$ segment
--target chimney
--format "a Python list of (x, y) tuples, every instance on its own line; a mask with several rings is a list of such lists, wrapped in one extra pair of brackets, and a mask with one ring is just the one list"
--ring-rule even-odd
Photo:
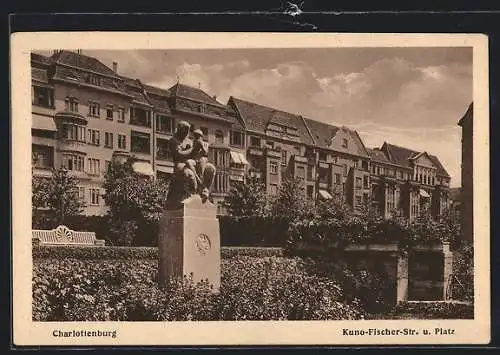
[(118, 71), (118, 63), (115, 61), (113, 61), (113, 70), (116, 74)]

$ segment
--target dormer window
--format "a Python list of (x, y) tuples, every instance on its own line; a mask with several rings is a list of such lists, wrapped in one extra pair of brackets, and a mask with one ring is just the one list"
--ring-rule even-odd
[(344, 138), (342, 143), (342, 147), (344, 148), (348, 148), (348, 140), (345, 138)]
[(99, 76), (92, 74), (90, 74), (87, 78), (87, 82), (91, 84), (92, 85), (101, 86), (102, 84), (102, 80)]
[(199, 106), (198, 107), (198, 112), (203, 113), (207, 112), (206, 111), (206, 105), (201, 105)]

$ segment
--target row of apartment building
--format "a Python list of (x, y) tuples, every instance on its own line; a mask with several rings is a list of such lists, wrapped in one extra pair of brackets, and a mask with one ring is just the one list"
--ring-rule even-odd
[(353, 208), (371, 204), (387, 217), (396, 209), (403, 211), (409, 218), (414, 218), (425, 208), (429, 208), (436, 217), (448, 206), (450, 177), (436, 156), (386, 143), (379, 148), (367, 149), (357, 132), (344, 126), (337, 127), (302, 116), (233, 97), (224, 104), (200, 89), (177, 83), (167, 90), (144, 84), (138, 79), (127, 78), (119, 74), (117, 62), (111, 69), (95, 58), (87, 56), (78, 51), (55, 51), (50, 57), (32, 53), (32, 151), (34, 176), (50, 176), (52, 168), (65, 167), (80, 180), (79, 198), (86, 201), (85, 213), (89, 215), (106, 213), (102, 185), (107, 167), (115, 157), (133, 155), (138, 159), (137, 169), (145, 174), (168, 180), (173, 172), (173, 164), (166, 148), (178, 120), (187, 120), (195, 128), (201, 129), (210, 145), (209, 159), (215, 164), (217, 171), (212, 193), (220, 214), (224, 213), (222, 203), (233, 183), (243, 181), (248, 173), (260, 177), (265, 183), (268, 194), (276, 194), (284, 176), (300, 177), (304, 182), (304, 192), (309, 199), (330, 198), (333, 193), (340, 193)]

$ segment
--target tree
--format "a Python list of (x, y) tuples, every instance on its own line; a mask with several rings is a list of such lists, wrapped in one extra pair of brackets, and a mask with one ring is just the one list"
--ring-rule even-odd
[(168, 184), (160, 180), (152, 181), (134, 172), (133, 168), (134, 158), (129, 158), (125, 163), (113, 162), (106, 174), (103, 186), (105, 190), (104, 200), (109, 207), (110, 227), (110, 233), (114, 238), (115, 242), (120, 245), (152, 245), (156, 243), (158, 223), (165, 206), (168, 189)]
[(303, 180), (299, 178), (286, 177), (282, 181), (277, 197), (272, 203), (272, 210), (275, 215), (291, 220), (295, 219), (313, 211), (312, 205), (310, 201), (308, 201), (305, 195), (305, 189)]
[(260, 179), (252, 176), (246, 176), (246, 183), (239, 183), (233, 184), (228, 194), (225, 199), (224, 204), (229, 214), (229, 215), (238, 217), (249, 216), (263, 216), (267, 214), (266, 207), (267, 203), (265, 186)]
[(32, 185), (32, 204), (35, 211), (39, 208), (47, 206), (52, 216), (59, 224), (63, 224), (66, 217), (81, 214), (85, 205), (83, 201), (78, 198), (78, 179), (70, 175), (66, 169), (62, 168), (58, 169), (53, 169), (51, 178), (34, 177)]

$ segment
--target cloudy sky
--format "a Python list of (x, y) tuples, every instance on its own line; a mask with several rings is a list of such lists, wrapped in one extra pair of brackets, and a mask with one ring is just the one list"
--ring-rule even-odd
[(368, 148), (380, 146), (384, 141), (437, 155), (451, 175), (453, 186), (460, 186), (460, 128), (456, 125), (472, 100), (472, 48), (345, 48), (309, 49), (173, 50), (143, 51), (99, 51), (83, 50), (84, 54), (96, 57), (111, 68), (113, 61), (117, 61), (119, 73), (159, 87), (169, 88), (179, 79), (181, 83), (198, 86), (211, 95), (215, 95), (224, 104), (230, 95), (306, 116), (310, 118), (338, 125), (345, 125), (357, 130)]

